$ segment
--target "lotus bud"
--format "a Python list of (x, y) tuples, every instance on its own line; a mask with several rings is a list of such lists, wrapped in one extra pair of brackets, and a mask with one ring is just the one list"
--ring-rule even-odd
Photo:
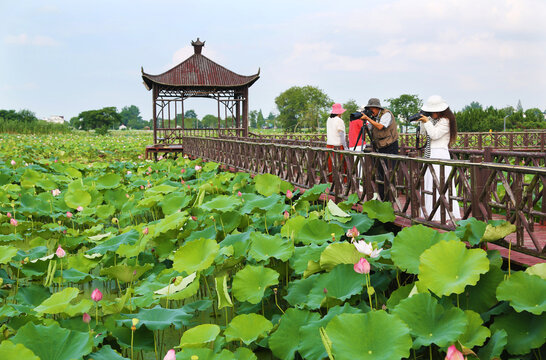
[(125, 195), (128, 200), (130, 197), (130, 196), (127, 192)]
[(324, 294), (327, 294), (328, 292), (327, 288), (324, 288), (323, 291)]
[(82, 321), (85, 323), (89, 324), (91, 320), (91, 318), (89, 314), (88, 313), (84, 313), (82, 316)]
[(176, 360), (176, 354), (174, 349), (169, 349), (163, 360)]
[(72, 218), (73, 214), (69, 211), (67, 211), (66, 215), (69, 219)]
[(66, 254), (66, 253), (63, 248), (59, 245), (56, 251), (56, 255), (60, 258), (63, 258)]
[(348, 230), (346, 234), (347, 237), (355, 238), (359, 236), (360, 234), (356, 226), (353, 226), (353, 228)]
[(145, 227), (142, 232), (144, 235), (148, 235), (149, 231), (149, 228), (147, 227)]
[(132, 174), (131, 171), (127, 171), (127, 175), (131, 175)]
[(52, 190), (52, 195), (56, 197), (56, 196), (60, 195), (61, 191), (59, 189), (56, 189)]
[(8, 219), (9, 218), (13, 217), (12, 216), (12, 215), (9, 211), (7, 214)]
[(13, 160), (11, 160), (11, 165), (14, 166), (16, 165), (16, 162)]
[(76, 210), (80, 212), (83, 211), (83, 207), (82, 206), (78, 206)]
[(288, 219), (290, 215), (288, 212), (289, 211), (286, 211), (283, 213), (284, 219)]
[(463, 355), (455, 346), (456, 345), (452, 345), (448, 348), (447, 353), (445, 359), (446, 360), (466, 360), (466, 359)]
[(195, 171), (197, 171), (197, 172), (201, 170), (203, 168), (201, 166), (197, 165), (195, 167)]
[(184, 174), (186, 170), (183, 168), (181, 170), (181, 174)]
[(16, 226), (14, 227), (18, 226), (18, 223), (16, 219), (15, 218), (11, 218), (10, 220), (10, 224), (13, 226)]
[(287, 190), (286, 193), (286, 195), (287, 199), (291, 199), (293, 198), (293, 194), (291, 190)]
[(95, 288), (92, 293), (91, 295), (91, 299), (96, 302), (100, 301), (102, 299), (103, 295), (99, 289), (97, 288)]
[(364, 258), (360, 258), (360, 260), (355, 264), (354, 265), (354, 271), (361, 274), (368, 274), (370, 271), (370, 265), (368, 261)]
[(241, 191), (238, 191), (237, 195), (238, 197), (242, 197), (242, 195)]

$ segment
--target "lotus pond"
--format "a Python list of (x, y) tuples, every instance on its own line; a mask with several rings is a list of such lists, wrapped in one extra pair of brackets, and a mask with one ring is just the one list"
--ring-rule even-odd
[[(141, 149), (117, 155), (107, 162), (95, 161), (68, 147), (61, 159), (51, 139), (51, 152), (5, 150), (0, 158), (0, 342), (0, 359), (39, 359), (50, 360), (89, 359), (171, 359), (168, 349), (175, 349), (176, 359), (444, 359), (450, 346), (449, 358), (456, 359), (460, 352), (470, 359), (542, 359), (546, 350), (546, 268), (543, 263), (518, 272), (505, 265), (498, 252), (484, 250), (486, 244), (514, 231), (513, 226), (500, 220), (486, 224), (473, 219), (460, 222), (456, 231), (443, 233), (418, 225), (401, 230), (394, 226), (392, 205), (370, 200), (358, 211), (352, 209), (357, 200), (353, 195), (337, 205), (326, 199), (327, 184), (302, 192), (273, 175), (223, 172), (218, 164), (183, 158), (153, 162), (136, 161)], [(119, 146), (109, 144), (111, 152)]]

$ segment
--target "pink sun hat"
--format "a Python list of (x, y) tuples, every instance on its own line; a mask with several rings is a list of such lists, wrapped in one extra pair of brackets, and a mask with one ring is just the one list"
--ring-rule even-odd
[(343, 109), (342, 105), (339, 103), (335, 103), (332, 105), (332, 109), (331, 114), (339, 115), (342, 114), (347, 110), (345, 109)]

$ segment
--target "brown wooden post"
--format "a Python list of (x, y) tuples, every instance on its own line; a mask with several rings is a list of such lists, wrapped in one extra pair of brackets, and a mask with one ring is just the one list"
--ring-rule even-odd
[(472, 216), (479, 220), (485, 220), (484, 216), (480, 210), (479, 197), (483, 189), (483, 180), (481, 177), (481, 172), (479, 166), (482, 162), (482, 158), (477, 155), (472, 155), (470, 158), (470, 162), (474, 164), (470, 169), (471, 173), (471, 200)]
[(372, 174), (374, 174), (374, 158), (370, 156), (364, 156), (364, 167), (362, 176), (364, 184), (364, 191), (368, 200), (372, 200), (374, 191), (372, 183), (374, 180)]
[(152, 89), (153, 101), (153, 128), (154, 140), (154, 144), (157, 144), (157, 107), (156, 102), (158, 95), (158, 89), (156, 85), (154, 84)]
[[(543, 152), (545, 151), (546, 143), (546, 132), (541, 132), (540, 137), (540, 148), (541, 152)], [(543, 202), (544, 204), (544, 201)]]
[(248, 116), (249, 110), (248, 87), (245, 87), (243, 93), (244, 100), (243, 101), (243, 112), (242, 116), (243, 116), (242, 122), (243, 128), (243, 135), (244, 137), (248, 137)]
[(409, 159), (408, 158), (409, 165), (408, 169), (410, 177), (410, 182), (409, 186), (410, 194), (410, 201), (411, 217), (416, 218), (420, 216), (420, 203), (419, 195), (421, 192), (419, 185), (420, 163), (414, 160), (418, 155), (417, 151), (412, 151), (408, 153)]
[(515, 217), (516, 232), (517, 246), (524, 246), (523, 235), (523, 224), (519, 215), (517, 211), (522, 211), (523, 209), (518, 210), (518, 205), (522, 203), (523, 199), (523, 174), (515, 173), (513, 183), (514, 188), (512, 190), (515, 198), (515, 202), (516, 206), (514, 207)]
[[(489, 207), (489, 202), (491, 198), (491, 192), (495, 189), (497, 185), (496, 181), (493, 181), (490, 187), (486, 189), (487, 192), (484, 199), (486, 208), (487, 209), (488, 219), (492, 219), (492, 211), (490, 205)], [(493, 155), (492, 156), (493, 148), (489, 146), (484, 148), (483, 162), (490, 163), (494, 162)], [(485, 185), (485, 183), (491, 174), (491, 171), (486, 169), (481, 169), (481, 178)]]

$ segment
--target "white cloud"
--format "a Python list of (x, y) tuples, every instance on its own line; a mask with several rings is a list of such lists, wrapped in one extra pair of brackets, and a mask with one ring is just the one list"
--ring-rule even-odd
[(4, 38), (4, 43), (12, 45), (25, 45), (36, 46), (49, 47), (58, 46), (59, 42), (50, 37), (41, 35), (29, 36), (25, 33), (17, 35), (6, 35)]

